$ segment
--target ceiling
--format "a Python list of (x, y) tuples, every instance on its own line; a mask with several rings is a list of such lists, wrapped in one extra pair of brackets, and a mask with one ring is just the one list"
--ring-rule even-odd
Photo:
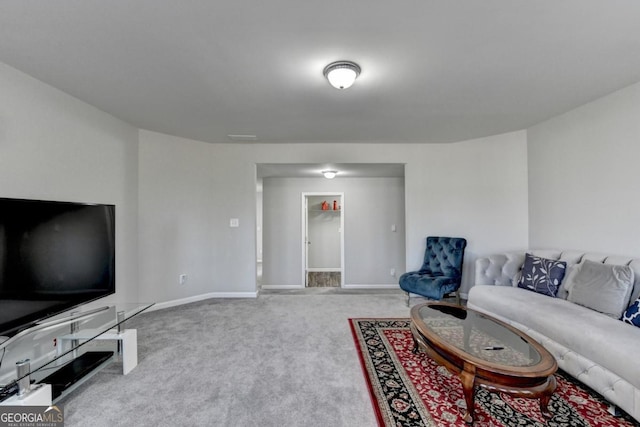
[[(0, 60), (140, 128), (208, 142), (230, 142), (229, 134), (257, 135), (257, 142), (451, 142), (503, 133), (525, 128), (631, 84), (640, 81), (640, 0), (395, 0), (334, 0), (312, 1), (286, 0), (135, 0), (1, 0), (0, 5)], [(342, 91), (330, 87), (321, 72), (328, 63), (345, 59), (356, 61), (363, 72), (352, 88)]]

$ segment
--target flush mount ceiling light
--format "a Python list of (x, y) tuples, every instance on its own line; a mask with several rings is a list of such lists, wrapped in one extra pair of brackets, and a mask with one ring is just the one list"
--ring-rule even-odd
[(338, 172), (333, 170), (326, 170), (321, 172), (323, 174), (325, 178), (330, 179), (332, 179), (336, 176)]
[(351, 87), (361, 72), (361, 68), (355, 63), (348, 61), (337, 61), (326, 66), (323, 72), (324, 75), (332, 86), (338, 89), (345, 89)]

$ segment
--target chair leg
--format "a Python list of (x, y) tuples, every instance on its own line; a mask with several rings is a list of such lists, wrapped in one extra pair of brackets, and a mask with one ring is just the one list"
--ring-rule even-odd
[(456, 296), (456, 303), (459, 307), (461, 304), (460, 294), (459, 290), (456, 290), (455, 294)]
[(410, 292), (407, 292), (407, 303), (406, 301), (407, 307), (410, 307)]

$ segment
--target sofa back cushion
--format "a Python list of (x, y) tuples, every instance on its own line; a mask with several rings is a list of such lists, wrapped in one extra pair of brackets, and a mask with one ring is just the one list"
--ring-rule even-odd
[(627, 260), (627, 263), (621, 262), (624, 260), (619, 260), (615, 257), (611, 257), (607, 259), (607, 264), (616, 264), (627, 265), (633, 270), (634, 274), (634, 286), (631, 295), (630, 302), (633, 303), (636, 299), (640, 297), (640, 260), (638, 259)]
[[(555, 260), (567, 262), (567, 272), (558, 292), (557, 298), (567, 299), (567, 293), (564, 289), (567, 278), (574, 266), (585, 260), (597, 262), (609, 265), (628, 265), (634, 272), (634, 285), (630, 300), (633, 303), (640, 295), (640, 259), (636, 258), (598, 253), (587, 252), (575, 250), (567, 250), (531, 249), (527, 251), (533, 255)], [(513, 251), (489, 255), (485, 257), (477, 258), (475, 265), (475, 285), (517, 286), (520, 277), (525, 255), (525, 251)]]
[(567, 278), (564, 286), (568, 294), (567, 300), (592, 309), (617, 319), (621, 318), (622, 314), (628, 306), (634, 283), (634, 272), (629, 266), (604, 264), (596, 261), (585, 260), (579, 264), (574, 266)]
[(492, 254), (485, 257), (477, 258), (475, 262), (475, 285), (512, 286), (512, 282), (519, 272), (523, 264), (525, 256), (523, 252), (508, 252), (504, 253)]

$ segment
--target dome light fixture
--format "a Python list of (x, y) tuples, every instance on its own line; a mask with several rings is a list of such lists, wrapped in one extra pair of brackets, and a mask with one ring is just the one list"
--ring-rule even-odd
[(326, 170), (321, 172), (323, 174), (325, 178), (330, 179), (332, 179), (336, 176), (338, 172), (333, 170)]
[(346, 89), (352, 86), (362, 69), (355, 63), (350, 61), (337, 61), (326, 66), (323, 72), (324, 75), (332, 86), (338, 89)]

